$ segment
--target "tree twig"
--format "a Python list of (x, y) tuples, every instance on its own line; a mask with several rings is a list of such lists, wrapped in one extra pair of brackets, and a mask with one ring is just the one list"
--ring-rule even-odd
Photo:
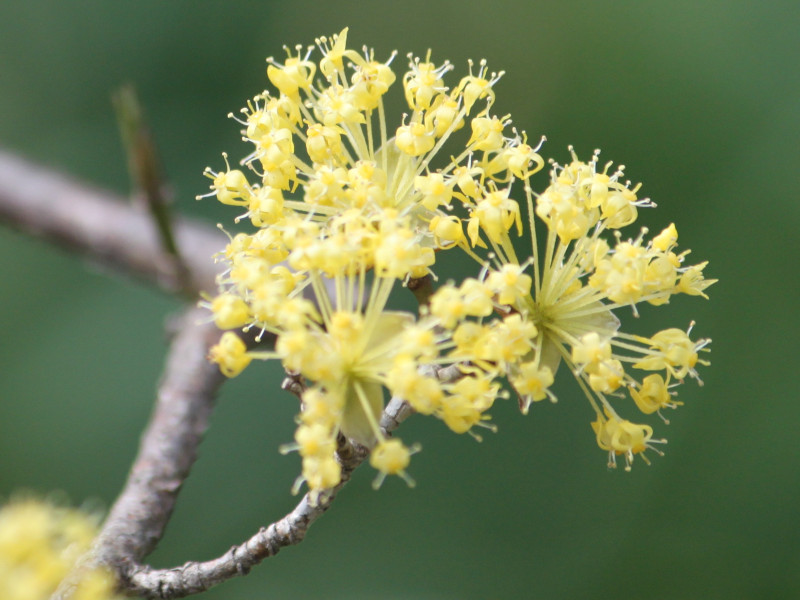
[[(260, 530), (245, 542), (231, 548), (220, 557), (204, 562), (188, 562), (179, 567), (167, 569), (153, 569), (149, 566), (129, 564), (125, 579), (126, 590), (130, 593), (139, 594), (149, 598), (170, 599), (183, 597), (204, 591), (230, 578), (247, 574), (253, 566), (276, 554), (284, 547), (300, 543), (304, 538), (308, 529), (331, 505), (340, 489), (349, 481), (353, 472), (367, 457), (368, 449), (357, 445), (344, 455), (338, 455), (342, 465), (342, 479), (340, 484), (322, 496), (314, 504), (309, 494), (304, 495), (295, 508), (283, 518)], [(382, 416), (381, 427), (387, 435), (412, 413), (408, 404), (394, 397), (388, 404)]]
[(173, 217), (170, 207), (172, 197), (164, 180), (155, 141), (145, 120), (143, 109), (133, 84), (125, 84), (111, 94), (123, 143), (127, 156), (130, 175), (134, 188), (138, 192), (134, 197), (141, 196), (156, 225), (162, 248), (171, 258), (174, 263), (173, 268), (185, 288), (189, 285), (190, 275), (187, 267), (183, 260), (173, 232)]
[(171, 293), (185, 293), (195, 299), (199, 291), (215, 291), (215, 275), (222, 267), (215, 264), (210, 257), (225, 246), (225, 236), (216, 229), (199, 221), (186, 218), (175, 219), (175, 241), (192, 276), (187, 289), (182, 280), (182, 275), (173, 257), (163, 249), (151, 216), (135, 208), (113, 193), (92, 187), (0, 149), (0, 221), (27, 234), (44, 239), (111, 268), (112, 272), (127, 273), (144, 279)]

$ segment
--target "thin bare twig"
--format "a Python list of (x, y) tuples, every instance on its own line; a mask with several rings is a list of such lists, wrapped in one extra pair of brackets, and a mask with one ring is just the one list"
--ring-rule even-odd
[(224, 235), (215, 228), (196, 220), (185, 218), (176, 219), (174, 230), (177, 244), (191, 276), (187, 290), (173, 256), (163, 249), (151, 215), (134, 207), (113, 193), (95, 188), (0, 149), (0, 221), (23, 232), (56, 244), (108, 267), (114, 273), (128, 273), (144, 279), (171, 293), (187, 293), (193, 301), (199, 291), (215, 291), (215, 275), (222, 268), (209, 257), (223, 248), (226, 241)]
[[(340, 489), (349, 481), (353, 472), (368, 456), (368, 449), (356, 445), (347, 455), (340, 454), (339, 459), (342, 464), (342, 479), (340, 484), (322, 496), (314, 504), (309, 494), (304, 495), (295, 508), (283, 518), (266, 527), (262, 527), (255, 535), (241, 544), (233, 547), (220, 557), (204, 562), (188, 562), (179, 567), (167, 569), (155, 569), (142, 565), (132, 565), (126, 576), (126, 591), (150, 598), (168, 599), (179, 598), (204, 591), (230, 578), (247, 574), (253, 566), (276, 554), (284, 547), (300, 543), (304, 538), (308, 529), (331, 505)], [(387, 435), (412, 413), (406, 402), (396, 398), (390, 401), (382, 416), (380, 425)]]
[(170, 205), (172, 197), (164, 180), (154, 138), (145, 120), (144, 109), (132, 84), (125, 84), (112, 94), (112, 101), (116, 113), (124, 148), (127, 155), (130, 175), (136, 193), (133, 198), (142, 198), (157, 228), (162, 248), (171, 258), (174, 264), (173, 269), (185, 289), (190, 283), (190, 273), (182, 257), (173, 232), (173, 217)]

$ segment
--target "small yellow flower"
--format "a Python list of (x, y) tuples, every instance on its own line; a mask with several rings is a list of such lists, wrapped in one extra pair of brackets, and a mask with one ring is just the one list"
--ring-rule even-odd
[(513, 264), (505, 264), (497, 271), (492, 272), (487, 279), (487, 286), (495, 293), (500, 304), (511, 305), (519, 302), (522, 298), (530, 293), (532, 282), (532, 278), (523, 272), (524, 268), (522, 266)]
[(419, 371), (419, 363), (411, 358), (398, 358), (394, 363), (391, 369), (387, 374), (387, 385), (393, 392), (407, 401), (416, 412), (425, 415), (430, 415), (441, 411), (444, 399), (444, 393), (439, 381), (433, 378), (422, 375)]
[(674, 378), (681, 380), (688, 375), (697, 378), (697, 374), (694, 368), (698, 362), (702, 364), (709, 364), (698, 359), (698, 352), (708, 344), (708, 339), (695, 342), (689, 338), (689, 333), (676, 328), (671, 328), (657, 333), (651, 338), (636, 338), (640, 341), (646, 343), (650, 346), (650, 350), (646, 351), (646, 356), (633, 365), (636, 368), (650, 371), (655, 370), (665, 370)]
[(341, 482), (341, 468), (332, 455), (326, 456), (314, 456), (303, 459), (303, 477), (314, 494), (318, 497), (319, 492), (333, 488)]
[(387, 475), (397, 475), (403, 478), (410, 487), (414, 487), (415, 483), (405, 471), (409, 464), (411, 455), (419, 450), (419, 447), (408, 448), (396, 439), (387, 439), (380, 442), (373, 450), (370, 456), (370, 464), (380, 472), (372, 484), (375, 489), (379, 488)]
[(248, 305), (241, 298), (229, 293), (223, 293), (214, 298), (211, 303), (211, 310), (214, 315), (214, 323), (221, 329), (231, 329), (244, 326), (251, 319)]
[(652, 443), (663, 442), (663, 440), (652, 440), (653, 431), (651, 426), (638, 424), (609, 415), (605, 419), (599, 415), (597, 420), (591, 424), (596, 434), (598, 446), (609, 453), (609, 461), (608, 465), (611, 469), (616, 467), (616, 456), (624, 455), (626, 463), (625, 470), (630, 471), (635, 455), (640, 454), (645, 462), (650, 463), (644, 454), (645, 450), (650, 449), (660, 454), (661, 452), (653, 447)]
[(631, 386), (629, 389), (630, 394), (640, 411), (645, 414), (660, 413), (660, 409), (665, 408), (676, 408), (683, 403), (674, 400), (669, 391), (667, 383), (660, 374), (656, 373), (644, 377), (639, 386)]
[(514, 375), (510, 378), (510, 382), (520, 396), (520, 408), (523, 413), (527, 414), (531, 402), (538, 401), (548, 398), (552, 401), (555, 401), (555, 395), (548, 389), (554, 382), (553, 374), (549, 367), (545, 366), (537, 366), (535, 362), (520, 363)]
[(431, 298), (430, 309), (431, 314), (438, 318), (444, 327), (451, 329), (460, 321), (468, 316), (483, 317), (488, 316), (493, 312), (492, 295), (491, 290), (476, 279), (468, 278), (457, 288), (451, 284), (447, 284), (441, 287)]
[(462, 433), (469, 432), (473, 426), (481, 424), (486, 420), (484, 413), (493, 406), (494, 401), (499, 395), (499, 383), (493, 383), (491, 375), (478, 373), (473, 376), (467, 376), (452, 384), (447, 385), (446, 389), (450, 394), (447, 401), (443, 403), (441, 410), (442, 418), (447, 426), (456, 433)]
[(252, 357), (248, 355), (245, 343), (234, 332), (225, 332), (218, 343), (209, 350), (209, 359), (218, 364), (222, 373), (229, 377), (234, 377), (241, 373), (251, 362)]

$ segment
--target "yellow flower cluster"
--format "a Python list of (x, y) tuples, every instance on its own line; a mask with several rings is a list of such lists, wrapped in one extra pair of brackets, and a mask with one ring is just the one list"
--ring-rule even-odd
[[(595, 409), (598, 445), (613, 456), (624, 454), (627, 462), (653, 443), (651, 429), (620, 420), (607, 398), (625, 387), (645, 414), (676, 405), (671, 388), (687, 375), (696, 376), (697, 353), (708, 341), (692, 342), (685, 332), (670, 329), (647, 338), (621, 334), (613, 309), (644, 301), (663, 305), (673, 293), (701, 294), (711, 282), (702, 278), (703, 265), (682, 266), (686, 253), (675, 254), (677, 235), (673, 226), (646, 243), (643, 236), (609, 245), (601, 234), (633, 223), (639, 207), (652, 205), (621, 179), (622, 171), (598, 170), (597, 159), (553, 167), (551, 186), (535, 199), (528, 179), (545, 165), (524, 132), (509, 128), (510, 117), (490, 114), (500, 73), (490, 73), (482, 60), (452, 87), (444, 82), (453, 65), (410, 56), (408, 69), (399, 77), (391, 66), (395, 55), (380, 63), (367, 48), (361, 54), (348, 48), (347, 31), (315, 41), (322, 58), (312, 61), (313, 47), (288, 50), (284, 63), (268, 58), (267, 76), (278, 93), (264, 91), (247, 104), (238, 120), (253, 150), (241, 162), (245, 168), (205, 171), (212, 182), (210, 196), (244, 211), (235, 220), (248, 219), (255, 230), (233, 236), (222, 254), (228, 268), (219, 279), (220, 293), (206, 302), (220, 328), (268, 332), (277, 338), (273, 351), (250, 350), (235, 331), (227, 331), (209, 355), (227, 376), (236, 376), (254, 359), (276, 359), (306, 382), (294, 445), (303, 458), (303, 480), (316, 495), (338, 484), (342, 472), (335, 453), (339, 434), (372, 449), (371, 463), (380, 473), (404, 476), (412, 450), (382, 434), (378, 424), (387, 393), (405, 399), (417, 413), (436, 416), (458, 434), (483, 424), (506, 379), (517, 392), (524, 412), (532, 401), (555, 397), (550, 389), (560, 361), (568, 364)], [(438, 251), (459, 250), (478, 262), (477, 277), (441, 285), (417, 314), (388, 310), (394, 289), (432, 274)], [(516, 181), (526, 195), (533, 255), (519, 262), (510, 238), (523, 233), (523, 215), (511, 193)], [(409, 111), (391, 130), (384, 111), (384, 95), (399, 78)], [(539, 258), (533, 214), (541, 219), (548, 231), (545, 256)], [(447, 381), (437, 377), (438, 369), (458, 364), (459, 377)], [(622, 366), (661, 372), (638, 382)]]
[[(526, 412), (532, 402), (555, 397), (549, 388), (562, 361), (572, 372), (597, 415), (592, 425), (600, 448), (609, 452), (609, 466), (616, 466), (616, 456), (624, 455), (626, 469), (630, 469), (634, 456), (654, 447), (653, 428), (621, 419), (612, 405), (611, 398), (623, 398), (625, 389), (641, 412), (647, 415), (678, 406), (673, 389), (688, 376), (698, 380), (696, 364), (709, 364), (697, 355), (711, 342), (707, 339), (691, 340), (691, 330), (666, 329), (648, 337), (623, 333), (614, 310), (627, 307), (638, 317), (636, 303), (646, 302), (656, 306), (666, 304), (674, 293), (705, 296), (704, 290), (716, 281), (702, 277), (706, 263), (683, 265), (688, 251), (676, 253), (678, 235), (674, 223), (646, 242), (647, 228), (642, 228), (636, 239), (623, 239), (619, 229), (635, 222), (640, 207), (653, 206), (652, 201), (637, 198), (638, 187), (622, 182), (623, 166), (610, 175), (611, 162), (599, 170), (597, 151), (589, 162), (580, 161), (570, 147), (573, 161), (564, 167), (553, 162), (550, 185), (537, 196), (526, 186), (531, 254), (520, 262), (506, 227), (497, 234), (481, 226), (493, 254), (491, 263), (481, 281), (491, 293), (494, 311), (504, 316), (503, 323), (515, 318), (514, 334), (497, 340), (497, 321), (484, 326), (475, 336), (475, 352), (492, 348), (485, 370), (506, 377), (519, 396), (521, 409)], [(547, 233), (543, 254), (538, 247), (534, 214), (545, 224)], [(438, 295), (448, 292), (442, 288), (431, 300), (435, 312)], [(613, 248), (603, 236), (611, 231)], [(442, 312), (443, 324), (453, 326)], [(642, 378), (635, 371), (652, 372)], [(532, 265), (532, 276), (524, 272)]]
[(48, 600), (68, 574), (75, 585), (71, 600), (111, 600), (114, 595), (115, 582), (110, 573), (101, 569), (86, 569), (76, 574), (72, 573), (82, 556), (89, 550), (96, 533), (96, 523), (89, 516), (78, 510), (56, 506), (35, 499), (18, 499), (10, 502), (0, 509), (0, 598), (7, 600)]

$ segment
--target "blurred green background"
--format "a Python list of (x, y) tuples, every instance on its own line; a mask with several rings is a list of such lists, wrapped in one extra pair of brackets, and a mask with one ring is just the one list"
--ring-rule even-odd
[[(565, 162), (569, 142), (585, 157), (600, 146), (603, 158), (627, 164), (627, 172), (659, 206), (641, 213), (641, 222), (655, 231), (674, 220), (695, 261), (710, 259), (707, 276), (720, 278), (709, 300), (681, 297), (658, 311), (644, 310), (638, 326), (649, 331), (696, 322), (695, 334), (713, 338), (712, 367), (702, 369), (703, 388), (689, 382), (679, 393), (686, 405), (656, 428), (669, 439), (665, 457), (609, 473), (589, 427), (590, 409), (565, 372), (557, 385), (560, 403), (536, 405), (524, 419), (509, 401), (491, 411), (501, 431), (477, 442), (451, 434), (439, 423), (414, 417), (403, 427), (402, 437), (425, 448), (411, 463), (416, 490), (390, 479), (378, 493), (368, 486), (374, 472), (364, 468), (302, 543), (202, 597), (210, 599), (305, 598), (530, 598), (599, 599), (636, 596), (657, 599), (800, 598), (800, 458), (798, 454), (798, 309), (800, 78), (800, 7), (796, 1), (541, 1), (271, 2), (6, 0), (0, 4), (0, 145), (111, 190), (126, 194), (130, 186), (109, 96), (120, 83), (134, 82), (149, 115), (181, 211), (214, 221), (232, 218), (212, 201), (194, 202), (208, 187), (201, 170), (221, 166), (220, 151), (244, 156), (237, 125), (224, 116), (266, 86), (264, 57), (349, 26), (351, 47), (374, 46), (379, 59), (398, 49), (397, 67), (411, 51), (454, 62), (456, 82), (471, 56), (507, 73), (497, 87), (496, 114), (510, 113), (532, 139), (548, 135), (543, 154)], [(107, 507), (120, 489), (148, 415), (165, 351), (164, 320), (180, 306), (160, 293), (114, 276), (14, 232), (0, 229), (0, 495), (19, 489), (62, 490), (75, 502), (92, 497)], [(160, 567), (218, 555), (292, 508), (291, 486), (300, 462), (276, 452), (292, 435), (296, 401), (276, 388), (281, 373), (272, 365), (256, 365), (225, 387), (198, 462), (184, 489), (173, 520), (152, 561)]]

